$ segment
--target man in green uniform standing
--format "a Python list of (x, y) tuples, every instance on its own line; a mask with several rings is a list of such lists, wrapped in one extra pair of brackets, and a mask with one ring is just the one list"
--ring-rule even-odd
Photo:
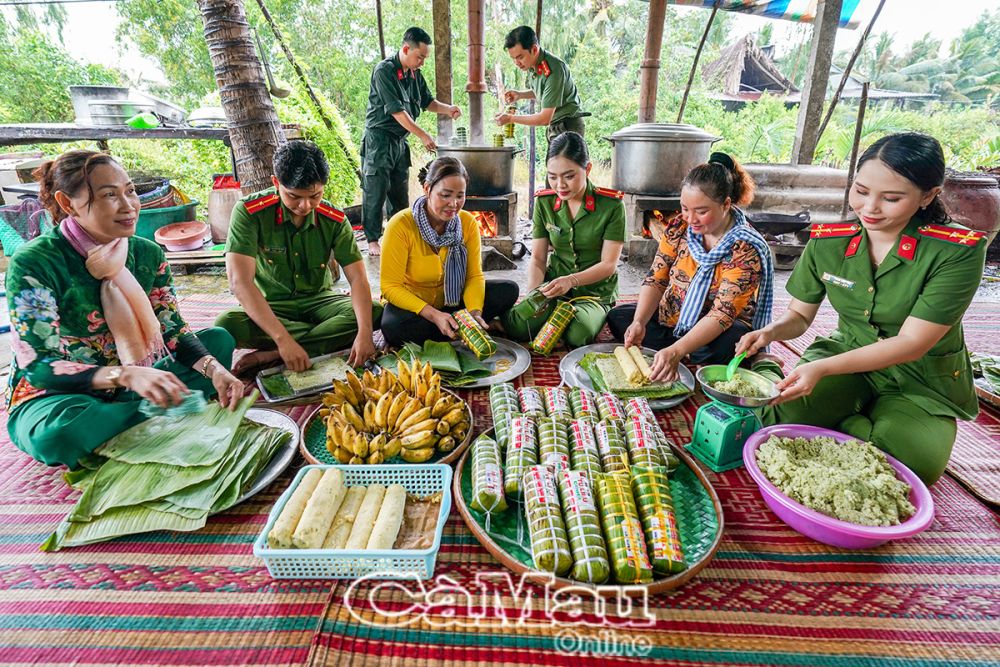
[[(321, 150), (310, 141), (292, 141), (279, 148), (274, 157), (273, 188), (246, 197), (234, 207), (226, 248), (226, 265), (230, 288), (241, 305), (220, 315), (215, 325), (230, 331), (238, 346), (256, 349), (237, 364), (236, 373), (280, 358), (291, 370), (302, 371), (310, 366), (309, 358), (341, 349), (353, 342), (348, 362), (356, 367), (374, 355), (373, 329), (381, 317), (381, 305), (373, 305), (366, 270), (352, 230), (343, 213), (323, 200), (324, 187), (329, 177), (329, 166)], [(342, 267), (351, 288), (350, 297), (331, 290), (330, 253)]]
[(495, 116), (496, 123), (501, 126), (511, 123), (529, 126), (546, 127), (546, 137), (548, 141), (566, 131), (573, 131), (584, 136), (584, 117), (591, 114), (582, 112), (579, 94), (565, 62), (540, 47), (535, 31), (527, 26), (519, 26), (506, 35), (504, 46), (518, 68), (527, 73), (530, 90), (524, 91), (508, 90), (504, 95), (505, 104), (513, 104), (520, 100), (537, 100), (542, 108), (537, 113), (522, 115), (500, 113)]
[(386, 200), (389, 204), (389, 217), (408, 206), (408, 170), (411, 163), (407, 135), (412, 132), (429, 152), (434, 152), (437, 147), (433, 138), (415, 123), (423, 109), (456, 119), (462, 114), (457, 106), (445, 104), (434, 99), (420, 70), (428, 56), (431, 38), (424, 30), (413, 26), (404, 33), (402, 45), (397, 53), (379, 63), (372, 73), (361, 153), (363, 173), (363, 227), (370, 255), (379, 255)]

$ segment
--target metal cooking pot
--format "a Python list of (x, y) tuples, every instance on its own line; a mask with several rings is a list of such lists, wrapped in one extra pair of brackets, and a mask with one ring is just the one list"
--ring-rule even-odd
[(451, 157), (456, 158), (463, 163), (469, 175), (467, 194), (473, 196), (493, 196), (513, 192), (513, 157), (522, 151), (507, 147), (463, 146), (438, 146), (437, 157)]
[(658, 195), (671, 195), (679, 193), (682, 180), (693, 167), (707, 161), (712, 144), (721, 139), (691, 125), (679, 124), (639, 123), (622, 129), (605, 139), (613, 144), (613, 187), (624, 192)]

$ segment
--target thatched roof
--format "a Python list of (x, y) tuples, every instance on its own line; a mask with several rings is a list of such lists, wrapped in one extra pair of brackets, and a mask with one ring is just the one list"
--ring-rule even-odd
[(718, 59), (706, 65), (702, 71), (703, 79), (716, 90), (728, 96), (738, 96), (742, 93), (768, 91), (779, 93), (794, 93), (799, 92), (798, 88), (778, 70), (771, 58), (757, 46), (752, 36), (748, 35), (722, 51)]

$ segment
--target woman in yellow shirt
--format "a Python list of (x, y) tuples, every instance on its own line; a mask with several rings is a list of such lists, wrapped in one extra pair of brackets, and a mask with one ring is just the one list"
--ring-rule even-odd
[(408, 341), (455, 339), (458, 325), (451, 313), (466, 307), (484, 326), (512, 307), (520, 292), (517, 283), (507, 280), (485, 280), (481, 262), (481, 238), (478, 223), (472, 214), (463, 210), (468, 176), (463, 164), (455, 158), (439, 158), (420, 171), (419, 177), (425, 194), (416, 200), (410, 210), (400, 211), (390, 219), (384, 236), (380, 272), (382, 298), (386, 303), (382, 318), (382, 331), (389, 345), (396, 346)]

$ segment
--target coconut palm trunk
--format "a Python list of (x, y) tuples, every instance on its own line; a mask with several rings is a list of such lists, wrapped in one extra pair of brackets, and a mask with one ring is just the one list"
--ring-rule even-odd
[(242, 0), (197, 0), (203, 18), (205, 35), (223, 107), (228, 123), (235, 166), (243, 194), (247, 194), (271, 187), (272, 161), (274, 152), (285, 140), (283, 132), (265, 82), (263, 70), (255, 49)]

